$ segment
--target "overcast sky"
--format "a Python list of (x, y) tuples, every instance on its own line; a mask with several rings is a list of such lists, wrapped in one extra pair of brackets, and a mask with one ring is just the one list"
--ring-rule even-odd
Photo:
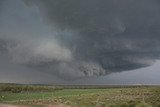
[(156, 76), (160, 74), (159, 70), (160, 44), (160, 4), (159, 0), (100, 0), (102, 1), (94, 0), (83, 0), (79, 1), (75, 0), (1, 0), (0, 3), (0, 82), (34, 83), (76, 84), (140, 84), (138, 83), (147, 84), (160, 84), (160, 79)]

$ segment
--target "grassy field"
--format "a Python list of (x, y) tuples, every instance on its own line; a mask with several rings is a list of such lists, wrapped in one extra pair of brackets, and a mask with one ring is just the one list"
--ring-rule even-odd
[(22, 105), (26, 105), (32, 107), (47, 107), (47, 105), (54, 103), (62, 103), (71, 107), (160, 107), (160, 87), (158, 86), (135, 86), (129, 87), (131, 86), (123, 87), (118, 86), (116, 87), (98, 87), (97, 85), (97, 89), (95, 86), (90, 88), (89, 87), (81, 86), (73, 86), (69, 87), (57, 86), (43, 86), (35, 85), (37, 86), (31, 85), (19, 85), (5, 84), (1, 84), (0, 87), (0, 103), (6, 103)]

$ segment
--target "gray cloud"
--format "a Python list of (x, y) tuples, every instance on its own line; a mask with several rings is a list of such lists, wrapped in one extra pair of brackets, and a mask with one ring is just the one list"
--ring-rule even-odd
[[(160, 44), (159, 42), (160, 38), (159, 34), (160, 18), (160, 5), (158, 0), (100, 0), (102, 1), (94, 0), (87, 0), (83, 1), (71, 0), (24, 0), (8, 1), (3, 4), (3, 10), (0, 14), (2, 24), (0, 34), (1, 35), (0, 50), (7, 53), (10, 61), (29, 68), (33, 68), (40, 71), (44, 71), (53, 75), (56, 75), (66, 79), (89, 76), (95, 76), (106, 75), (109, 73), (135, 69), (152, 65), (155, 60), (159, 59), (160, 49)], [(7, 39), (4, 39), (4, 35), (7, 35)], [(13, 14), (6, 13), (10, 11)], [(17, 6), (14, 6), (15, 2)]]
[[(32, 64), (37, 63), (46, 62), (50, 62), (54, 60), (57, 61), (70, 61), (72, 57), (71, 54), (71, 52), (65, 48), (61, 46), (53, 39), (54, 40), (39, 40), (29, 42), (31, 41), (28, 40), (22, 42), (24, 43), (19, 43), (14, 46), (8, 46), (7, 49), (12, 58), (13, 62), (22, 63)], [(27, 41), (27, 44), (26, 42)]]

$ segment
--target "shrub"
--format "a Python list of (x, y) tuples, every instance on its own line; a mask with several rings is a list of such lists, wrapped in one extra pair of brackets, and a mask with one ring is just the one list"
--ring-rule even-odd
[(14, 93), (27, 92), (51, 92), (59, 90), (62, 90), (64, 88), (62, 87), (55, 86), (57, 87), (51, 86), (47, 86), (35, 85), (37, 86), (29, 85), (23, 85), (9, 84), (1, 84), (0, 87), (0, 92), (10, 92)]

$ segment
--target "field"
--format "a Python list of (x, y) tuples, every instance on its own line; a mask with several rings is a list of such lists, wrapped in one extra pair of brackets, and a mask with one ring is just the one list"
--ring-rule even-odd
[(62, 105), (58, 107), (160, 107), (160, 87), (158, 86), (106, 86), (52, 86), (32, 85), (26, 85), (6, 84), (0, 84), (0, 103), (14, 104), (17, 105), (31, 107), (57, 107), (53, 105)]

